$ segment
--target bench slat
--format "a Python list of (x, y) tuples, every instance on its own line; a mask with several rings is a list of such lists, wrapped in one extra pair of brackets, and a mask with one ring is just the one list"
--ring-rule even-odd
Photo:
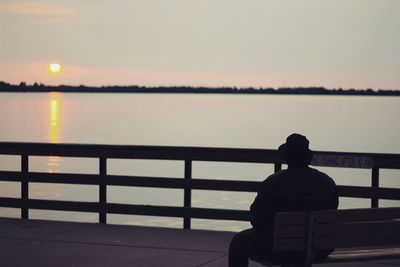
[[(356, 249), (346, 249), (336, 250), (327, 257), (322, 263), (328, 263), (349, 262), (354, 262), (378, 260), (387, 259), (400, 259), (400, 248), (374, 248), (372, 249), (364, 250)], [(275, 265), (279, 264), (277, 262), (258, 260), (254, 260), (266, 266)]]
[[(323, 223), (330, 222), (328, 223), (337, 222), (345, 222), (368, 221), (377, 221), (396, 219), (400, 219), (400, 208), (395, 207), (393, 208), (379, 208), (359, 209), (337, 210), (326, 210), (318, 212), (318, 222)], [(306, 212), (280, 212), (276, 214), (275, 220), (275, 224), (284, 225), (303, 224), (307, 224), (308, 217)]]
[[(354, 247), (362, 245), (366, 247), (371, 246), (396, 245), (400, 245), (400, 233), (396, 233), (398, 234), (376, 235), (372, 233), (369, 235), (341, 236), (324, 237), (317, 238), (316, 243), (316, 249), (339, 248)], [(296, 239), (275, 239), (273, 246), (274, 251), (285, 251), (289, 250), (302, 251), (306, 250), (305, 242), (305, 238), (300, 238)]]
[[(384, 221), (344, 223), (326, 224), (318, 224), (317, 229), (317, 236), (338, 235), (348, 235), (349, 233), (352, 235), (360, 235), (372, 233), (377, 234), (391, 234), (400, 233), (400, 220), (393, 220), (391, 221)], [(307, 229), (305, 225), (276, 225), (275, 227), (274, 238), (299, 238), (306, 237), (307, 233)]]
[(333, 247), (338, 248), (353, 247), (361, 245), (365, 247), (372, 246), (397, 245), (400, 245), (400, 233), (390, 234), (381, 234), (375, 235), (375, 233), (371, 233), (370, 235), (338, 236), (317, 239), (316, 248), (328, 248)]
[(400, 219), (400, 208), (381, 208), (359, 209), (349, 209), (341, 210), (337, 213), (332, 210), (320, 211), (318, 221), (322, 223), (327, 222), (345, 222), (368, 221), (378, 221), (389, 220)]
[(324, 262), (340, 262), (363, 261), (376, 260), (383, 259), (400, 258), (400, 248), (376, 248), (369, 250), (353, 250), (335, 251), (331, 254), (328, 257)]

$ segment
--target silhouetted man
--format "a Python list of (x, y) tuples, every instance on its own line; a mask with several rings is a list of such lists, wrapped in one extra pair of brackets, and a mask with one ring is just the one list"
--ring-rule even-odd
[[(250, 209), (251, 217), (251, 223), (253, 228), (237, 233), (232, 240), (229, 249), (229, 267), (241, 267), (248, 266), (248, 259), (271, 260), (275, 260), (287, 262), (292, 262), (304, 259), (304, 253), (299, 252), (281, 253), (272, 253), (272, 239), (275, 213), (282, 211), (305, 211), (331, 209), (337, 209), (338, 205), (338, 196), (335, 183), (329, 176), (319, 171), (308, 166), (312, 159), (313, 153), (309, 148), (309, 142), (306, 137), (298, 134), (293, 134), (286, 138), (286, 142), (279, 147), (278, 151), (284, 163), (287, 163), (289, 169), (280, 171), (270, 176), (262, 183), (257, 195)], [(322, 251), (317, 251), (316, 256), (317, 260), (325, 257), (333, 250), (326, 250)]]

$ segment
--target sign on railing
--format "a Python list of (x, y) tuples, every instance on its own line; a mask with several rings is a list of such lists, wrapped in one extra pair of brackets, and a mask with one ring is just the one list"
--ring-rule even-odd
[(330, 155), (320, 154), (316, 153), (315, 155), (314, 153), (313, 159), (311, 163), (311, 165), (316, 166), (335, 167), (350, 168), (365, 168), (369, 169), (373, 167), (373, 159), (372, 157), (362, 156), (340, 155)]

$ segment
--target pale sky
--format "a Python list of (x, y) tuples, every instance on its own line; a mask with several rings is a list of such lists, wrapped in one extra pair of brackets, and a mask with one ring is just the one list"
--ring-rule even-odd
[[(141, 0), (54, 0), (48, 1), (0, 0), (0, 80), (13, 83), (24, 81), (28, 83), (41, 82), (46, 84), (95, 85), (144, 85), (148, 86), (167, 85), (261, 87), (304, 86), (324, 86), (330, 88), (367, 88), (400, 89), (400, 0)], [(50, 76), (47, 72), (46, 66), (54, 61), (63, 65), (63, 74)]]

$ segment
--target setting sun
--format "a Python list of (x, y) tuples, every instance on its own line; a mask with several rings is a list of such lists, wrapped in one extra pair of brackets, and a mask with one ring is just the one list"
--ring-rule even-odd
[(59, 74), (62, 70), (62, 66), (58, 63), (51, 63), (48, 65), (48, 69), (51, 74)]

